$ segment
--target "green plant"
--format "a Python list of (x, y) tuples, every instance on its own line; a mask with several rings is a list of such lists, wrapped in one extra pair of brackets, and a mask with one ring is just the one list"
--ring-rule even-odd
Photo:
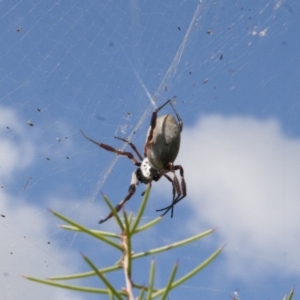
[[(56, 212), (52, 211), (54, 215), (69, 225), (62, 225), (61, 228), (86, 234), (93, 238), (105, 243), (110, 247), (120, 252), (121, 256), (119, 260), (113, 265), (99, 269), (87, 256), (83, 255), (83, 258), (90, 267), (91, 271), (83, 273), (64, 276), (54, 277), (47, 279), (42, 279), (31, 277), (24, 277), (33, 281), (57, 287), (84, 292), (104, 294), (108, 295), (109, 299), (127, 299), (131, 300), (138, 299), (140, 300), (145, 299), (149, 300), (155, 298), (166, 299), (170, 291), (195, 275), (214, 260), (221, 252), (223, 247), (219, 248), (206, 259), (185, 275), (176, 279), (176, 274), (178, 267), (178, 263), (176, 263), (170, 272), (169, 279), (165, 287), (159, 288), (155, 286), (155, 261), (152, 259), (149, 272), (149, 280), (147, 285), (139, 284), (132, 276), (132, 269), (137, 265), (132, 262), (150, 255), (152, 256), (161, 252), (165, 252), (180, 246), (183, 246), (202, 238), (214, 232), (214, 228), (181, 241), (176, 242), (172, 244), (134, 254), (132, 250), (132, 237), (157, 224), (163, 217), (159, 217), (145, 224), (140, 225), (142, 217), (150, 192), (150, 186), (148, 186), (135, 219), (132, 214), (128, 215), (123, 209), (123, 222), (106, 196), (102, 196), (113, 213), (120, 230), (120, 234), (89, 229), (75, 222)], [(80, 286), (63, 283), (61, 281), (76, 279), (82, 279), (91, 276), (98, 276), (104, 285), (104, 288)], [(117, 288), (113, 283), (109, 281), (105, 275), (110, 272), (114, 272), (123, 269), (125, 282), (125, 288)]]
[(292, 300), (294, 293), (294, 287), (289, 294), (288, 296), (284, 296), (283, 300)]

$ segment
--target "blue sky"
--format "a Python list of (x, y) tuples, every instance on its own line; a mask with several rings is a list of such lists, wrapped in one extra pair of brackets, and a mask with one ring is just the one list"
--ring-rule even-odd
[[(176, 108), (184, 121), (180, 154), (175, 162), (184, 166), (188, 195), (176, 208), (174, 218), (167, 216), (151, 231), (135, 241), (136, 251), (173, 242), (211, 228), (219, 228), (214, 234), (187, 248), (175, 250), (162, 257), (156, 256), (159, 285), (163, 285), (173, 263), (179, 259), (179, 274), (191, 269), (221, 245), (227, 244), (221, 256), (201, 273), (171, 294), (169, 299), (230, 299), (230, 295), (239, 295), (240, 299), (281, 299), (294, 287), (298, 290), (300, 274), (299, 250), (300, 170), (300, 116), (299, 53), (300, 4), (296, 0), (222, 1), (32, 1), (20, 0), (0, 3), (0, 34), (0, 209), (1, 248), (1, 267), (3, 278), (0, 282), (1, 292), (9, 299), (62, 299), (97, 299), (93, 296), (43, 286), (24, 280), (20, 275), (44, 277), (88, 270), (79, 253), (84, 251), (102, 267), (115, 259), (103, 245), (92, 242), (87, 238), (57, 229), (59, 222), (46, 209), (52, 208), (92, 228), (111, 230), (117, 227), (112, 220), (100, 226), (97, 222), (109, 212), (101, 197), (101, 190), (116, 204), (126, 195), (134, 167), (127, 158), (119, 158), (89, 142), (79, 133), (80, 129), (94, 139), (118, 148), (124, 147), (121, 142), (114, 139), (114, 135), (130, 138), (140, 150), (143, 146), (153, 109), (168, 99), (176, 99)], [(166, 206), (171, 200), (170, 182), (161, 180), (153, 185), (144, 220), (157, 217), (156, 209)], [(144, 187), (140, 186), (126, 206), (128, 211), (137, 211)], [(173, 113), (167, 106), (160, 114)], [(91, 280), (86, 283), (97, 286), (99, 280)], [(148, 271), (149, 259), (144, 266)]]

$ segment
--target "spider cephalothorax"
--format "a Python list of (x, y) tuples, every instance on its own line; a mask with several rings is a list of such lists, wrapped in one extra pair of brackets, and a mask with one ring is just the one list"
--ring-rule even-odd
[[(81, 131), (81, 132), (87, 139), (108, 151), (113, 152), (119, 155), (126, 156), (133, 161), (133, 162), (138, 168), (133, 172), (131, 182), (127, 196), (115, 207), (116, 211), (119, 211), (123, 206), (133, 195), (139, 182), (146, 184), (151, 184), (152, 180), (157, 181), (163, 176), (169, 180), (172, 184), (172, 191), (173, 199), (170, 205), (156, 211), (164, 211), (163, 216), (171, 209), (171, 217), (173, 217), (173, 207), (176, 204), (186, 196), (186, 184), (184, 178), (184, 172), (182, 166), (173, 164), (178, 154), (180, 146), (180, 136), (183, 126), (182, 120), (170, 101), (169, 100), (153, 111), (149, 129), (144, 148), (144, 159), (134, 145), (134, 144), (124, 138), (114, 137), (129, 144), (129, 145), (141, 161), (140, 163), (131, 152), (121, 151), (103, 143), (99, 143), (88, 137)], [(157, 117), (157, 112), (169, 103), (172, 107), (178, 120), (178, 124), (173, 116), (169, 114)], [(106, 218), (99, 221), (100, 224), (104, 222), (113, 216), (112, 211)], [(175, 172), (177, 170), (179, 170), (181, 181), (180, 185)], [(171, 171), (173, 174), (173, 179), (166, 174)]]
[(150, 165), (149, 160), (147, 157), (143, 159), (140, 166), (136, 171), (136, 175), (138, 180), (142, 183), (147, 184), (151, 182), (153, 180), (157, 181), (160, 177), (160, 173)]

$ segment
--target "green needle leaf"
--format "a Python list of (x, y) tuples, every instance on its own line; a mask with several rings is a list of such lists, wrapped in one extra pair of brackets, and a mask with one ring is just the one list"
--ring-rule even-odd
[(127, 217), (127, 215), (125, 211), (123, 211), (124, 218), (125, 224), (125, 232), (123, 238), (122, 238), (126, 245), (124, 250), (127, 249), (124, 252), (124, 260), (127, 260), (126, 264), (128, 269), (126, 270), (125, 270), (130, 279), (131, 279), (131, 277), (132, 271), (131, 273), (132, 265), (132, 254), (131, 241), (130, 226), (129, 221)]
[(116, 248), (122, 251), (123, 250), (121, 246), (118, 244), (108, 239), (101, 235), (95, 233), (89, 229), (81, 225), (54, 211), (50, 210), (51, 213), (62, 220), (78, 228), (83, 232), (84, 232), (99, 239)]
[(137, 299), (143, 299), (145, 292), (145, 288), (141, 288), (140, 294), (139, 295)]
[(294, 293), (294, 288), (293, 288), (290, 293), (288, 297), (286, 298), (285, 296), (283, 300), (292, 300)]
[(140, 221), (144, 211), (149, 197), (151, 186), (149, 183), (146, 190), (141, 204), (139, 210), (137, 214), (137, 216), (131, 230), (132, 234), (136, 233), (136, 229)]
[[(117, 292), (114, 288), (106, 278), (97, 268), (87, 256), (83, 255), (83, 258), (99, 277), (107, 287), (110, 292), (118, 298), (116, 299), (122, 300), (122, 298), (119, 293), (121, 292)], [(123, 294), (125, 294), (124, 291)]]
[(172, 289), (172, 285), (178, 268), (178, 263), (176, 263), (173, 268), (171, 274), (171, 275), (168, 282), (163, 294), (161, 300), (165, 300), (171, 289)]
[(24, 276), (24, 278), (28, 279), (28, 280), (44, 284), (48, 285), (62, 288), (72, 290), (83, 292), (94, 293), (103, 294), (107, 294), (109, 290), (103, 289), (88, 287), (86, 287), (71, 285), (60, 283), (46, 279), (40, 279), (28, 276)]
[[(69, 275), (57, 276), (48, 278), (51, 280), (69, 280), (80, 279), (88, 277), (94, 276), (97, 274), (93, 271), (89, 271), (89, 272), (80, 273)], [(106, 273), (111, 272), (121, 269), (122, 269), (121, 265), (119, 264), (104, 268), (98, 270), (102, 273)]]
[[(120, 239), (120, 235), (110, 232), (102, 231), (98, 230), (94, 230), (90, 229), (90, 231), (97, 235), (100, 235), (115, 238)], [(61, 228), (67, 230), (79, 232), (82, 232), (78, 227), (70, 225), (57, 225)]]
[(124, 227), (120, 218), (118, 214), (118, 213), (115, 208), (109, 200), (103, 193), (102, 196), (108, 206), (113, 214), (122, 232), (123, 230), (124, 232)]
[(133, 233), (135, 234), (147, 229), (151, 227), (157, 223), (162, 220), (163, 217), (160, 216), (155, 219), (143, 225), (136, 229), (135, 230)]
[[(176, 281), (172, 283), (171, 288), (172, 289), (178, 286), (195, 275), (204, 268), (216, 258), (222, 251), (224, 247), (222, 247), (218, 249), (204, 261), (191, 271)], [(164, 293), (164, 289), (160, 289), (155, 293), (153, 294), (153, 298), (157, 297), (162, 294)]]
[(181, 246), (185, 245), (192, 242), (196, 240), (204, 237), (212, 233), (216, 229), (211, 229), (199, 234), (198, 234), (194, 236), (178, 242), (158, 248), (149, 250), (150, 251), (141, 252), (133, 255), (132, 257), (133, 259), (141, 257), (155, 254), (161, 252), (165, 251)]
[(153, 292), (154, 281), (155, 273), (155, 262), (156, 261), (152, 260), (150, 268), (149, 283), (147, 298), (146, 300), (150, 300)]

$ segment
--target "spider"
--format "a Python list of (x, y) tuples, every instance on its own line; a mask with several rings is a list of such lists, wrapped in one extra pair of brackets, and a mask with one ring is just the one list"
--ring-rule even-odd
[[(157, 181), (163, 176), (171, 182), (172, 186), (173, 199), (171, 205), (155, 211), (164, 211), (161, 216), (165, 215), (171, 209), (171, 219), (173, 216), (173, 207), (187, 195), (187, 191), (184, 176), (184, 171), (181, 165), (174, 165), (174, 162), (178, 154), (180, 146), (180, 136), (183, 126), (183, 121), (172, 104), (171, 100), (167, 100), (165, 103), (153, 111), (144, 149), (144, 159), (141, 155), (133, 143), (124, 138), (116, 137), (115, 138), (127, 143), (142, 162), (139, 162), (131, 152), (121, 151), (114, 148), (106, 144), (96, 142), (80, 130), (84, 137), (105, 150), (115, 153), (118, 155), (126, 156), (138, 167), (133, 173), (127, 196), (118, 204), (116, 205), (115, 209), (118, 213), (124, 205), (133, 195), (139, 182), (151, 185), (152, 180)], [(169, 114), (157, 117), (157, 113), (169, 103), (170, 104), (175, 113), (178, 120), (178, 124), (173, 116)], [(99, 224), (103, 223), (112, 217), (114, 213), (110, 212), (107, 217), (99, 221)], [(175, 171), (179, 170), (181, 181), (180, 185), (175, 172)], [(173, 172), (173, 179), (166, 174), (170, 172)]]

